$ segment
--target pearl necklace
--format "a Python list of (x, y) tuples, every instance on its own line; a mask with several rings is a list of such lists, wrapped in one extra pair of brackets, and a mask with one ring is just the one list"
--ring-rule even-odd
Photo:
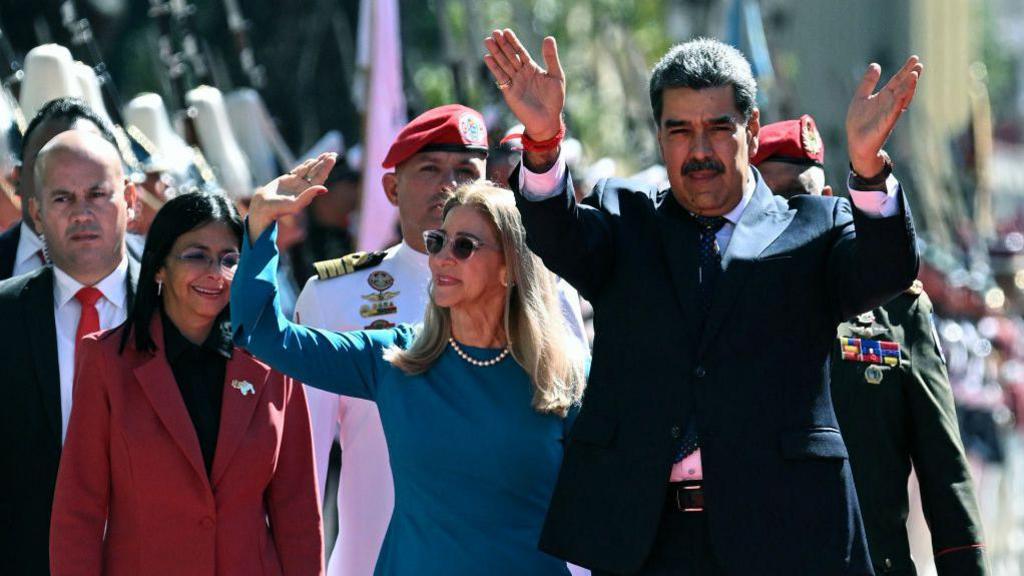
[(464, 351), (461, 348), (454, 339), (455, 338), (449, 337), (449, 343), (454, 351), (464, 360), (470, 364), (479, 367), (488, 367), (496, 364), (502, 361), (510, 352), (509, 348), (506, 346), (498, 356), (489, 360), (479, 360), (471, 357)]

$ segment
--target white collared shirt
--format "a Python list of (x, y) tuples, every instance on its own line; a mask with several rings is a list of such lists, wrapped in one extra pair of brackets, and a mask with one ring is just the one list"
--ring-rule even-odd
[(17, 246), (14, 265), (12, 273), (12, 277), (24, 274), (35, 270), (42, 267), (44, 263), (38, 256), (39, 252), (44, 250), (44, 244), (40, 237), (28, 227), (28, 226), (23, 220), (20, 224), (20, 234), (19, 241)]
[[(66, 435), (72, 404), (72, 395), (74, 379), (75, 338), (81, 313), (81, 306), (75, 295), (84, 286), (59, 268), (54, 267), (54, 315), (56, 331), (59, 374), (62, 424), (61, 432), (62, 444)], [(104, 295), (96, 303), (101, 329), (108, 329), (120, 325), (127, 318), (127, 281), (128, 261), (126, 256), (115, 270), (106, 277), (94, 285)]]

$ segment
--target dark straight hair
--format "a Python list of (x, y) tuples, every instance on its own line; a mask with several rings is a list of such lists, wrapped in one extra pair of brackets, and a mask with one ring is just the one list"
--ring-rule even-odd
[[(80, 120), (89, 121), (95, 125), (103, 138), (112, 144), (119, 150), (118, 144), (113, 133), (114, 129), (105, 119), (100, 116), (81, 99), (69, 97), (63, 97), (51, 100), (44, 105), (31, 120), (21, 138), (21, 147), (19, 159), (23, 161), (30, 138), (42, 123), (53, 121), (63, 121), (69, 126)], [(41, 142), (38, 147), (42, 148), (47, 142)]]
[(134, 333), (135, 349), (144, 352), (153, 352), (156, 348), (150, 330), (153, 315), (161, 309), (162, 303), (155, 277), (157, 273), (166, 263), (173, 245), (180, 236), (207, 224), (219, 222), (227, 225), (235, 235), (240, 245), (243, 237), (243, 224), (232, 202), (222, 194), (204, 191), (181, 194), (166, 202), (156, 214), (147, 235), (141, 263), (135, 300), (126, 320), (120, 348), (121, 353)]

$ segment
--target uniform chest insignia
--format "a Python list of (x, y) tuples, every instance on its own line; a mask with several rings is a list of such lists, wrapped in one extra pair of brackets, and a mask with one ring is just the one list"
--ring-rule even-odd
[(882, 382), (884, 375), (882, 367), (876, 364), (872, 364), (867, 367), (864, 373), (864, 376), (867, 383), (876, 385)]
[(396, 325), (395, 324), (385, 319), (377, 319), (364, 327), (365, 330), (387, 329), (392, 328)]
[(871, 364), (893, 366), (899, 366), (901, 357), (899, 344), (895, 342), (856, 338), (838, 337), (843, 361), (863, 362)]
[(379, 270), (371, 273), (367, 279), (368, 284), (375, 290), (382, 292), (390, 288), (394, 285), (394, 278), (387, 272)]
[(364, 300), (369, 300), (369, 304), (363, 304), (360, 308), (360, 315), (364, 318), (368, 318), (397, 313), (397, 307), (393, 301), (401, 292), (388, 290), (393, 286), (395, 281), (393, 276), (386, 271), (378, 270), (371, 273), (367, 279), (367, 283), (377, 292), (361, 296)]
[(875, 324), (864, 325), (854, 324), (849, 324), (848, 327), (849, 332), (855, 337), (869, 339), (873, 339), (877, 336), (886, 332), (887, 331), (886, 327)]

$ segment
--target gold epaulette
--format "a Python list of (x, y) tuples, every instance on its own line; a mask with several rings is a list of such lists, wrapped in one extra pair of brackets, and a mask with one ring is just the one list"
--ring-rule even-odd
[(918, 296), (924, 292), (923, 284), (919, 279), (915, 279), (909, 288), (905, 289), (905, 293), (909, 295)]
[(314, 265), (319, 281), (346, 275), (360, 270), (376, 266), (382, 262), (386, 255), (385, 251), (378, 251), (376, 252), (355, 252), (339, 258), (315, 262)]

